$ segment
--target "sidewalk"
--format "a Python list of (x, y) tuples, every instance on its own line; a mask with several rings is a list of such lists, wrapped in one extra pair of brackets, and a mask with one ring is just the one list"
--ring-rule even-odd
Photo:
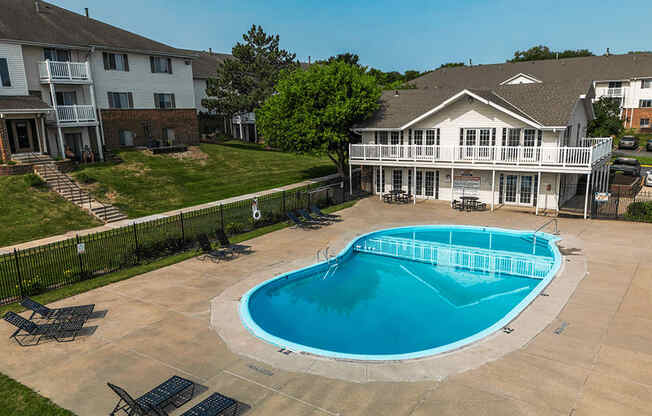
[(234, 202), (251, 199), (256, 197), (299, 188), (311, 184), (328, 181), (338, 177), (338, 173), (326, 176), (310, 179), (300, 182), (253, 193), (242, 195), (211, 202), (175, 210), (134, 219), (127, 219), (92, 228), (67, 232), (67, 233), (30, 241), (0, 248), (0, 254), (22, 249), (43, 245), (71, 238), (77, 235), (85, 235), (94, 233), (128, 226), (134, 223), (140, 223), (148, 221), (177, 215), (181, 212), (185, 213)]

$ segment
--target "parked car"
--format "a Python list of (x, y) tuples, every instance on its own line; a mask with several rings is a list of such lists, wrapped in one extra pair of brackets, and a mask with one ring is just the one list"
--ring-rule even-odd
[(645, 186), (648, 186), (652, 187), (652, 171), (648, 171), (645, 180)]
[(610, 173), (614, 173), (621, 170), (624, 174), (635, 176), (641, 176), (641, 168), (640, 163), (638, 160), (631, 158), (616, 158), (610, 167)]
[(646, 144), (646, 150), (648, 151), (652, 151), (652, 139), (648, 139), (648, 140)]
[(639, 147), (638, 140), (633, 136), (624, 136), (620, 139), (618, 147), (620, 149), (635, 149)]

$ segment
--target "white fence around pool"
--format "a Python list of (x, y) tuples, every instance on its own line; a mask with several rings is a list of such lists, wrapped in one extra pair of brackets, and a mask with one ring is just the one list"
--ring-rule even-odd
[[(498, 273), (530, 278), (543, 279), (548, 274), (554, 263), (553, 259), (533, 254), (516, 253), (478, 248), (435, 242), (396, 237), (384, 236), (375, 238), (369, 238), (355, 244), (354, 251), (374, 254), (450, 267), (457, 267), (489, 273)], [(536, 249), (536, 243), (532, 247)]]

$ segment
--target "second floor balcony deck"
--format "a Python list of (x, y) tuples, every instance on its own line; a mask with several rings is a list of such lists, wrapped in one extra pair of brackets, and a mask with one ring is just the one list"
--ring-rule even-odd
[(49, 116), (48, 121), (58, 124), (60, 127), (86, 125), (91, 125), (98, 122), (95, 107), (92, 105), (57, 105), (55, 111)]
[(65, 83), (73, 83), (82, 84), (91, 82), (90, 70), (88, 62), (48, 61), (39, 62), (39, 75), (41, 82), (46, 83), (54, 82)]
[(514, 146), (448, 146), (426, 145), (394, 145), (360, 144), (350, 145), (350, 159), (352, 163), (359, 162), (401, 162), (440, 165), (478, 166), (485, 165), (506, 167), (511, 166), (528, 166), (582, 168), (591, 168), (596, 162), (611, 156), (612, 142), (610, 138), (581, 139), (582, 147), (569, 147), (547, 146), (534, 147)]

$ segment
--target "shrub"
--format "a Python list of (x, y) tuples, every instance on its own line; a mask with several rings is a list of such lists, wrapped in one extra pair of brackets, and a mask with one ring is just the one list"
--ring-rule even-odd
[(16, 161), (10, 160), (5, 163), (8, 165), (16, 165), (17, 163)]
[[(31, 279), (26, 279), (22, 281), (23, 295), (29, 296), (33, 296), (42, 293), (44, 288), (39, 280), (36, 277)], [(17, 290), (19, 287), (17, 285)]]
[(30, 187), (37, 187), (35, 188), (41, 187), (45, 185), (45, 183), (42, 178), (37, 175), (33, 173), (29, 173), (24, 176), (24, 180), (26, 185)]
[(231, 222), (226, 225), (225, 230), (226, 234), (231, 235), (233, 235), (238, 234), (242, 232), (244, 228), (244, 224), (236, 222)]
[(643, 201), (639, 202), (634, 202), (629, 205), (627, 209), (625, 216), (626, 219), (630, 220), (648, 222), (652, 222), (652, 201)]

